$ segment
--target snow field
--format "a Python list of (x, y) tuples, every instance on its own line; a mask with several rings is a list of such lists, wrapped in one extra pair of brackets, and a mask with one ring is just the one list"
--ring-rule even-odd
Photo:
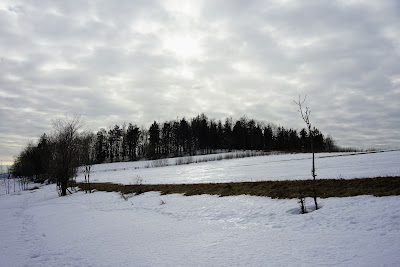
[(117, 193), (98, 192), (91, 194), (78, 193), (62, 198), (58, 197), (53, 184), (30, 192), (23, 192), (19, 195), (0, 195), (1, 208), (0, 227), (0, 266), (56, 266), (60, 264), (70, 266), (325, 266), (397, 266), (400, 262), (400, 196), (378, 198), (369, 196), (321, 199), (322, 209), (303, 215), (298, 214), (299, 208), (296, 200), (279, 200), (262, 197), (245, 196), (221, 197), (205, 195), (185, 197), (177, 194), (167, 195), (151, 192), (124, 199)]
[[(122, 196), (117, 193), (96, 192), (92, 194), (80, 192), (64, 197), (58, 197), (55, 185), (46, 185), (37, 190), (8, 194), (0, 194), (0, 266), (231, 266), (400, 266), (400, 196), (380, 197), (366, 196), (320, 199), (321, 209), (302, 215), (296, 199), (277, 200), (265, 197), (245, 196), (222, 197), (206, 195), (185, 197), (179, 194), (161, 195), (157, 192), (150, 192), (135, 196)], [(150, 162), (118, 163), (97, 165), (93, 166), (92, 181), (135, 183), (139, 177), (145, 183), (182, 183), (298, 179), (310, 179), (311, 154), (291, 154), (216, 161), (185, 165), (150, 168), (133, 168)], [(399, 175), (400, 151), (381, 153), (339, 156), (335, 154), (317, 154), (317, 178), (345, 178)], [(313, 199), (307, 199), (308, 209), (312, 210)], [(79, 176), (78, 181), (84, 178)]]
[[(108, 182), (126, 184), (135, 184), (140, 180), (145, 184), (214, 183), (253, 181), (276, 180), (292, 180), (311, 179), (311, 162), (312, 154), (280, 154), (272, 155), (195, 163), (183, 165), (175, 165), (153, 168), (144, 168), (152, 162), (146, 161), (100, 164), (92, 167), (91, 182)], [(316, 154), (316, 171), (318, 179), (342, 179), (363, 178), (383, 176), (400, 176), (400, 150), (387, 152), (353, 155), (349, 153), (324, 153)], [(77, 181), (84, 181), (83, 173), (78, 175)], [(168, 159), (172, 161), (177, 159)]]

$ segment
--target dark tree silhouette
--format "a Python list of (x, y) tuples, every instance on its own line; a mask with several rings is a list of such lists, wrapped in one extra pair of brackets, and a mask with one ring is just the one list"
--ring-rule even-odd
[(128, 152), (128, 156), (130, 160), (135, 160), (137, 159), (137, 155), (136, 152), (140, 135), (140, 133), (139, 129), (136, 125), (132, 125), (131, 122), (128, 126), (126, 136)]
[(186, 151), (190, 153), (191, 151), (191, 137), (190, 128), (188, 123), (184, 117), (183, 119), (181, 119), (178, 130), (178, 144), (182, 152)]
[(274, 145), (274, 136), (272, 128), (269, 124), (268, 126), (264, 128), (264, 150), (273, 150), (274, 148), (273, 143)]
[[(154, 122), (148, 131), (144, 126), (139, 129), (135, 124), (130, 123), (126, 126), (113, 125), (108, 131), (102, 128), (94, 135), (91, 143), (86, 146), (84, 140), (80, 140), (75, 154), (77, 163), (86, 166), (85, 153), (89, 153), (96, 163), (131, 160), (137, 160), (141, 158), (155, 159), (170, 156), (194, 155), (198, 153), (205, 154), (221, 150), (239, 149), (244, 150), (262, 150), (269, 151), (273, 150), (307, 152), (340, 151), (331, 136), (325, 138), (321, 131), (307, 124), (307, 129), (303, 128), (299, 133), (295, 130), (272, 124), (267, 124), (243, 117), (236, 121), (231, 118), (225, 119), (223, 124), (220, 120), (209, 119), (205, 114), (201, 114), (189, 120), (185, 118), (168, 121), (161, 124)], [(13, 172), (14, 176), (22, 176), (39, 181), (57, 179), (50, 167), (50, 163), (60, 145), (53, 136), (49, 137), (44, 134), (39, 139), (37, 145), (29, 144), (14, 161)], [(84, 135), (78, 134), (77, 139), (83, 139)], [(311, 148), (311, 139), (314, 143)], [(307, 108), (305, 113), (309, 114)]]
[(167, 155), (171, 153), (172, 143), (172, 130), (171, 123), (167, 122), (166, 121), (163, 125), (161, 132), (162, 151), (163, 154)]
[(60, 189), (60, 195), (65, 196), (67, 191), (68, 181), (76, 175), (79, 164), (77, 156), (79, 153), (79, 135), (78, 131), (82, 126), (82, 122), (79, 116), (75, 115), (71, 117), (66, 116), (58, 119), (53, 122), (53, 127), (54, 131), (53, 140), (54, 147), (53, 156), (51, 162), (51, 175), (56, 178), (57, 183)]
[(107, 150), (106, 146), (107, 140), (107, 132), (104, 130), (106, 129), (102, 129), (97, 132), (95, 148), (95, 154), (96, 162), (99, 163), (103, 163), (107, 156)]
[(232, 122), (232, 118), (227, 118), (225, 121), (223, 129), (223, 136), (222, 147), (229, 150), (229, 151), (233, 149), (233, 135), (232, 128), (233, 130)]
[(154, 122), (150, 127), (149, 132), (149, 154), (150, 158), (156, 158), (156, 157), (159, 153), (160, 134), (159, 124), (155, 121)]

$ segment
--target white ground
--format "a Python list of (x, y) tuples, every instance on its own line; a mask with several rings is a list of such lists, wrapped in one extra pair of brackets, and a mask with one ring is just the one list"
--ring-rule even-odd
[[(311, 179), (311, 154), (282, 154), (278, 155), (262, 156), (255, 157), (215, 161), (183, 165), (152, 168), (144, 168), (152, 163), (148, 161), (129, 162), (93, 165), (90, 181), (97, 182), (109, 182), (125, 184), (135, 184), (139, 177), (143, 183), (152, 184), (195, 183), (232, 182), (271, 180), (290, 180)], [(331, 178), (336, 179), (341, 178), (345, 179), (384, 176), (400, 176), (400, 151), (390, 151), (389, 152), (353, 155), (349, 153), (328, 153), (316, 154), (316, 172), (319, 179)], [(77, 181), (84, 181), (84, 177), (82, 173), (77, 177)], [(169, 159), (169, 164), (174, 164), (176, 159)], [(196, 156), (200, 157), (212, 157), (210, 156)]]
[[(161, 196), (158, 192), (145, 193), (125, 200), (117, 193), (96, 192), (90, 195), (80, 192), (64, 197), (58, 197), (55, 186), (49, 185), (36, 190), (9, 195), (0, 194), (0, 266), (214, 266), (400, 266), (400, 196), (385, 197), (361, 196), (349, 198), (332, 198), (319, 200), (323, 208), (300, 216), (297, 200), (279, 200), (262, 197), (241, 196), (221, 197), (207, 195), (186, 197), (177, 194)], [(330, 159), (335, 161), (345, 157), (346, 166), (353, 166), (352, 172), (368, 176), (376, 176), (364, 171), (368, 166), (381, 166), (379, 175), (398, 172), (399, 152), (388, 152), (377, 154), (342, 157)], [(293, 162), (302, 162), (302, 160), (291, 160), (281, 166), (280, 178), (291, 169)], [(158, 170), (157, 176), (176, 167), (161, 167), (147, 170)], [(213, 168), (215, 173), (222, 161), (216, 161)], [(154, 181), (162, 178), (152, 177), (147, 173), (146, 179)], [(369, 158), (369, 164), (363, 164), (362, 156)], [(259, 162), (259, 158), (249, 158), (243, 160)], [(223, 180), (223, 167), (217, 178)], [(176, 173), (177, 182), (184, 178)], [(253, 168), (260, 168), (260, 163), (254, 163)], [(134, 169), (130, 177), (136, 174)], [(320, 165), (319, 174), (323, 171)], [(333, 171), (338, 171), (330, 165)]]

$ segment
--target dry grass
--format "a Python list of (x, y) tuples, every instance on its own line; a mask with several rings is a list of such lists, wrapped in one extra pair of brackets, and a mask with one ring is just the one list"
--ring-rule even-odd
[[(158, 191), (162, 194), (168, 194), (179, 193), (188, 196), (206, 194), (224, 196), (244, 195), (263, 196), (274, 198), (297, 198), (299, 195), (299, 188), (301, 188), (305, 197), (312, 197), (312, 180), (298, 180), (294, 181), (274, 181), (252, 182), (228, 183), (194, 184), (170, 184), (148, 185), (124, 185), (108, 183), (91, 183), (91, 189), (95, 189), (99, 191), (116, 192), (120, 192), (123, 194), (133, 193), (138, 194), (151, 191)], [(327, 179), (317, 180), (317, 193), (319, 198), (338, 197), (345, 197), (361, 195), (387, 196), (392, 195), (400, 195), (400, 177), (378, 177), (374, 178), (369, 178), (345, 180)], [(76, 184), (84, 191), (86, 184), (82, 183)]]

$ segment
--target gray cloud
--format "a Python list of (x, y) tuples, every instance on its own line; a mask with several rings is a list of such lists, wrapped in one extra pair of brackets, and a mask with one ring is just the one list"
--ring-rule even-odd
[(203, 112), (212, 118), (221, 119), (231, 116), (237, 118), (244, 116), (299, 129), (304, 126), (293, 102), (300, 95), (308, 95), (307, 103), (312, 110), (312, 121), (314, 125), (337, 140), (339, 145), (363, 147), (399, 147), (400, 113), (398, 108), (400, 91), (400, 6), (398, 1), (361, 2), (355, 1), (310, 1), (293, 3), (284, 1), (168, 1), (61, 1), (3, 1), (0, 5), (0, 134), (0, 161), (9, 162), (28, 141), (51, 131), (51, 120), (65, 113), (79, 113), (85, 117), (89, 128), (95, 131), (102, 127), (129, 122), (147, 126), (154, 120), (164, 121), (181, 117), (191, 117)]

